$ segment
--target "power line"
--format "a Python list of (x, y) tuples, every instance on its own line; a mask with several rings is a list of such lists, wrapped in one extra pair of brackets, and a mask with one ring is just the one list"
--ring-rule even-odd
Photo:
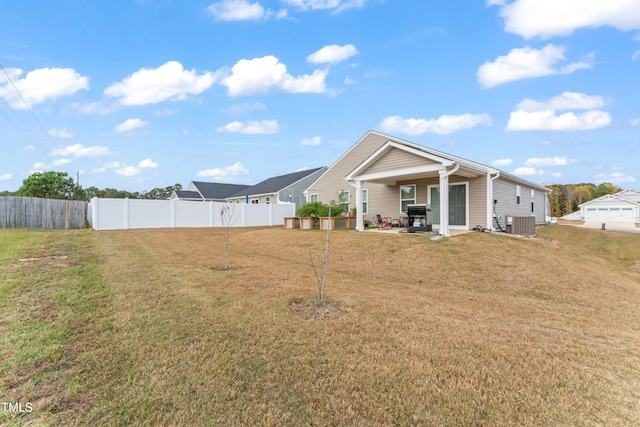
[[(42, 125), (24, 98), (3, 66), (0, 63), (0, 68), (3, 72), (6, 77), (30, 113), (47, 139), (48, 143), (52, 145), (52, 141), (50, 140), (47, 132)], [(15, 115), (15, 110), (14, 113)]]
[[(26, 124), (22, 118), (11, 106), (3, 97), (0, 97), (4, 103), (7, 107), (13, 114), (22, 124), (25, 129), (27, 129), (32, 136), (35, 137), (30, 127)], [(4, 111), (0, 110), (0, 111), (15, 128), (32, 144), (35, 142), (21, 129)]]

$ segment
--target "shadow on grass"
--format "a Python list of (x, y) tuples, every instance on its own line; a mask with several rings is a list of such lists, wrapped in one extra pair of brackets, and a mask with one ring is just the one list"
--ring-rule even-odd
[(350, 311), (339, 302), (338, 301), (325, 298), (323, 302), (319, 303), (316, 298), (297, 298), (289, 303), (289, 308), (291, 313), (306, 320), (338, 319)]

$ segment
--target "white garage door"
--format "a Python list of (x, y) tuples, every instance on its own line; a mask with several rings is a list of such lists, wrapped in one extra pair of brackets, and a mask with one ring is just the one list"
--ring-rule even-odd
[(603, 221), (626, 222), (634, 222), (634, 215), (633, 208), (587, 208), (585, 221)]

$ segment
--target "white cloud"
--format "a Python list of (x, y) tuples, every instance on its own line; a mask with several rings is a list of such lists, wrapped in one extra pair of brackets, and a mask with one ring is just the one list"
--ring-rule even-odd
[(120, 133), (131, 131), (137, 128), (143, 127), (147, 125), (148, 123), (138, 118), (134, 118), (132, 119), (128, 119), (123, 122), (115, 127), (115, 132)]
[(27, 151), (35, 150), (37, 148), (33, 145), (28, 145), (23, 148), (23, 149)]
[(631, 120), (630, 125), (635, 127), (640, 126), (640, 118), (635, 119)]
[(104, 94), (109, 97), (120, 98), (120, 103), (124, 105), (144, 105), (156, 103), (168, 100), (184, 100), (190, 94), (197, 95), (210, 88), (216, 80), (216, 74), (209, 72), (199, 75), (194, 68), (190, 71), (184, 70), (182, 64), (176, 61), (170, 61), (155, 69), (144, 68), (135, 72), (118, 83), (112, 85), (105, 89)]
[(137, 166), (131, 166), (124, 163), (114, 162), (107, 164), (102, 168), (94, 169), (93, 172), (102, 172), (108, 169), (115, 169), (115, 172), (119, 175), (128, 177), (137, 175), (141, 173), (143, 169), (152, 168), (156, 168), (159, 164), (149, 159), (145, 159), (140, 161)]
[(125, 166), (115, 170), (115, 172), (119, 175), (128, 177), (136, 175), (140, 173), (141, 171), (140, 169), (133, 166)]
[(321, 144), (322, 140), (320, 136), (316, 136), (309, 138), (305, 138), (301, 140), (300, 144), (304, 146), (317, 146)]
[(486, 63), (479, 67), (476, 76), (482, 87), (489, 88), (521, 79), (560, 74), (568, 74), (580, 69), (591, 68), (592, 56), (587, 57), (585, 61), (570, 63), (561, 68), (558, 64), (566, 62), (565, 47), (549, 44), (540, 50), (528, 47), (512, 49), (507, 55), (498, 57), (495, 61)]
[(241, 176), (250, 174), (249, 172), (239, 161), (234, 164), (220, 168), (209, 169), (200, 171), (197, 174), (198, 177), (208, 177), (215, 181), (220, 181), (224, 182), (235, 181)]
[(4, 98), (12, 108), (21, 109), (28, 109), (18, 94), (21, 94), (24, 99), (29, 106), (43, 103), (47, 101), (55, 101), (58, 97), (65, 96), (70, 96), (81, 90), (85, 90), (89, 89), (89, 78), (78, 74), (74, 69), (68, 68), (48, 68), (36, 69), (27, 73), (25, 77), (21, 79), (17, 77), (22, 76), (23, 70), (15, 68), (10, 68), (5, 70), (11, 79), (11, 83), (6, 77), (3, 72), (0, 76), (0, 97)]
[(534, 111), (557, 110), (582, 109), (595, 109), (604, 107), (606, 103), (605, 99), (600, 96), (591, 96), (583, 93), (569, 92), (564, 92), (560, 95), (556, 96), (545, 102), (540, 102), (527, 98), (522, 101), (518, 104), (518, 109), (532, 112)]
[(531, 112), (520, 110), (510, 113), (510, 118), (506, 130), (511, 131), (547, 130), (560, 131), (580, 131), (597, 129), (608, 126), (611, 122), (611, 116), (607, 113), (599, 110), (589, 111), (582, 114), (577, 114), (569, 112), (558, 115), (552, 110)]
[(517, 0), (510, 2), (495, 0), (490, 0), (486, 4), (500, 6), (500, 15), (505, 21), (504, 27), (505, 31), (517, 34), (527, 39), (535, 37), (548, 38), (555, 36), (566, 36), (580, 28), (594, 28), (604, 26), (610, 26), (622, 31), (627, 31), (640, 29), (640, 3), (636, 0), (609, 0), (605, 1), (597, 0)]
[(632, 60), (636, 60), (640, 59), (640, 50), (636, 50), (632, 55)]
[[(506, 131), (513, 131), (547, 130), (560, 131), (580, 131), (597, 129), (607, 126), (611, 123), (611, 116), (606, 112), (595, 109), (604, 106), (606, 102), (601, 96), (590, 96), (582, 93), (566, 92), (545, 102), (540, 102), (526, 98), (518, 104), (518, 110), (511, 112)], [(569, 112), (558, 114), (556, 110), (566, 110), (568, 109), (585, 109), (590, 110), (580, 114)]]
[(286, 65), (280, 63), (276, 56), (266, 56), (249, 60), (243, 59), (237, 62), (231, 69), (231, 74), (221, 80), (221, 84), (227, 87), (230, 96), (253, 95), (264, 95), (274, 90), (279, 90), (291, 93), (322, 93), (326, 91), (325, 80), (328, 70), (316, 70), (310, 75), (295, 77), (288, 73)]
[(97, 157), (112, 154), (106, 146), (94, 146), (86, 147), (79, 143), (60, 148), (53, 149), (50, 153), (51, 156), (71, 156), (75, 158), (82, 157)]
[(367, 0), (281, 0), (282, 2), (300, 10), (306, 11), (309, 10), (331, 10), (332, 13), (338, 13), (349, 9), (365, 7)]
[(341, 46), (337, 45), (328, 45), (311, 54), (306, 58), (307, 62), (316, 64), (331, 63), (336, 63), (341, 62), (351, 57), (355, 56), (358, 52), (356, 48), (351, 44)]
[(555, 156), (557, 157), (535, 158), (530, 158), (526, 160), (525, 165), (529, 167), (550, 166), (564, 166), (568, 165), (577, 161), (576, 159), (572, 159), (565, 157), (561, 157)]
[(6, 173), (0, 175), (0, 181), (6, 181), (11, 179), (12, 178), (12, 174)]
[(443, 135), (470, 128), (483, 124), (488, 126), (492, 126), (491, 117), (486, 114), (465, 114), (455, 116), (447, 115), (443, 115), (436, 119), (419, 119), (413, 118), (405, 119), (398, 115), (389, 117), (385, 119), (381, 122), (380, 126), (383, 131), (390, 132), (403, 133), (409, 135), (420, 135), (426, 133), (431, 133)]
[(230, 132), (234, 133), (239, 132), (239, 133), (256, 135), (257, 134), (275, 134), (280, 130), (280, 126), (276, 120), (264, 120), (262, 121), (252, 121), (244, 123), (239, 121), (231, 122), (222, 127), (218, 127), (216, 130), (220, 132)]
[(544, 175), (544, 171), (537, 169), (533, 167), (520, 167), (514, 170), (514, 175), (524, 176)]
[(42, 172), (48, 169), (54, 168), (56, 167), (63, 166), (70, 163), (73, 160), (66, 158), (62, 158), (64, 159), (57, 159), (50, 163), (38, 162), (34, 163), (32, 170), (30, 173), (38, 171)]
[(599, 174), (595, 176), (596, 182), (601, 183), (607, 182), (618, 185), (625, 184), (631, 184), (637, 181), (634, 176), (628, 175), (622, 172), (614, 172), (609, 174)]
[(151, 168), (155, 168), (158, 166), (158, 162), (154, 162), (150, 159), (144, 159), (138, 163), (138, 168), (140, 169)]
[(73, 138), (74, 135), (73, 132), (66, 128), (60, 129), (51, 128), (47, 133), (51, 136), (59, 138), (68, 139)]
[(120, 168), (126, 166), (126, 164), (118, 162), (119, 161), (113, 161), (115, 162), (111, 162), (104, 165), (105, 168), (109, 169), (113, 169)]
[(157, 116), (169, 116), (173, 115), (177, 113), (177, 110), (170, 109), (166, 108), (165, 108), (161, 110), (157, 110), (153, 113)]
[(513, 160), (509, 158), (504, 158), (506, 159), (498, 159), (493, 161), (492, 164), (492, 165), (497, 166), (507, 166), (512, 164), (513, 162)]
[(255, 20), (261, 20), (265, 18), (268, 12), (257, 2), (251, 3), (245, 0), (224, 0), (220, 2), (211, 4), (207, 9), (214, 17), (216, 21), (232, 21)]
[(266, 106), (264, 104), (257, 102), (252, 103), (236, 104), (224, 109), (220, 110), (221, 112), (229, 114), (236, 114), (234, 115), (243, 114), (249, 112), (256, 111), (265, 110)]

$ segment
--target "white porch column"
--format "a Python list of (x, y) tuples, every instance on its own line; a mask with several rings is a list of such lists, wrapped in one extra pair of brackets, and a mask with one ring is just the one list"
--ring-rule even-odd
[(446, 169), (439, 171), (439, 185), (440, 189), (439, 193), (440, 199), (440, 229), (439, 231), (442, 236), (446, 237), (450, 237), (449, 224), (449, 175)]
[(356, 231), (364, 231), (363, 209), (362, 190), (362, 181), (355, 181), (356, 201)]

